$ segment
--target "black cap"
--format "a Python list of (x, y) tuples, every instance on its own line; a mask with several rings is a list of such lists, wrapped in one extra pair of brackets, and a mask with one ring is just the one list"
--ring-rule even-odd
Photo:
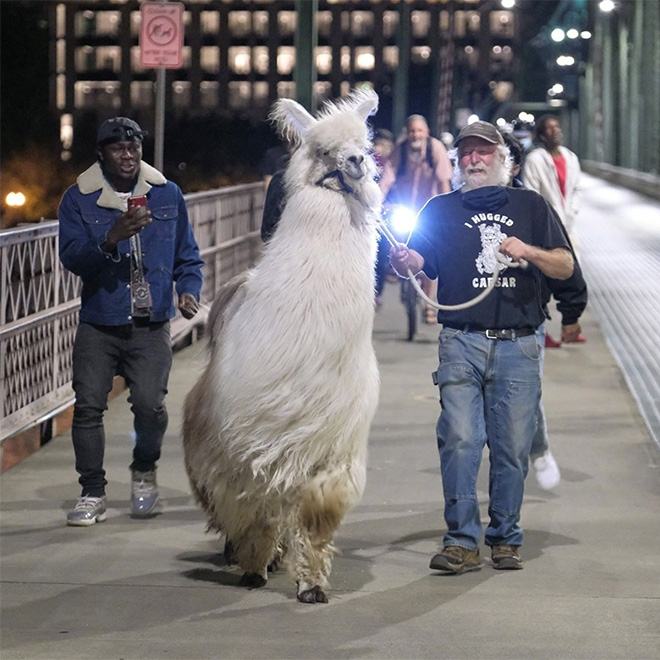
[(131, 119), (124, 117), (115, 117), (102, 123), (97, 132), (97, 143), (100, 148), (110, 144), (121, 141), (129, 140), (136, 138), (140, 140), (149, 133), (141, 130), (139, 124)]
[(480, 138), (492, 144), (504, 145), (504, 140), (501, 134), (494, 125), (480, 120), (467, 125), (460, 132), (455, 142), (456, 147), (462, 139), (469, 137), (475, 137)]

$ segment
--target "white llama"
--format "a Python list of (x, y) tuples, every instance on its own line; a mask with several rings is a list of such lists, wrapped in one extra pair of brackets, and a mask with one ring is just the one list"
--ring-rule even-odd
[(359, 501), (365, 485), (367, 438), (378, 400), (379, 378), (372, 340), (377, 219), (381, 198), (374, 176), (366, 119), (377, 108), (378, 96), (369, 89), (327, 106), (316, 120), (293, 100), (278, 100), (271, 115), (283, 134), (299, 143), (285, 176), (287, 202), (278, 227), (257, 265), (245, 276), (236, 278), (221, 290), (210, 315), (211, 357), (205, 372), (186, 398), (183, 430), (186, 467), (195, 496), (209, 518), (209, 528), (225, 533), (233, 544), (238, 562), (245, 572), (240, 584), (254, 588), (266, 584), (268, 564), (282, 552), (297, 586), (297, 598), (304, 603), (325, 602), (333, 551), (332, 539), (345, 513)]

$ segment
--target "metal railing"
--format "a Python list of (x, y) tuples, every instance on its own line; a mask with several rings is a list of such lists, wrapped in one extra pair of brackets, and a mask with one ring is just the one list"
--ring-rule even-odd
[[(78, 320), (81, 286), (79, 278), (65, 269), (58, 259), (58, 221), (47, 221), (35, 226), (0, 231), (0, 442), (46, 420), (73, 403), (72, 378), (72, 351)], [(205, 264), (201, 303), (210, 303), (223, 283), (252, 264), (261, 250), (260, 228), (264, 194), (261, 182), (185, 195), (191, 223)], [(190, 322), (179, 316), (172, 320), (172, 341), (177, 342), (193, 331), (202, 320)]]

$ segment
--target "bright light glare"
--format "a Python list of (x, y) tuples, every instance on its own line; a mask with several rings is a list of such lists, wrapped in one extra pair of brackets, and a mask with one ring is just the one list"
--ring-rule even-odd
[(406, 242), (416, 224), (417, 216), (411, 209), (403, 206), (396, 206), (391, 213), (391, 219), (390, 221), (392, 230), (396, 237), (406, 237)]
[(579, 35), (579, 33), (577, 29), (571, 28), (573, 29), (569, 29), (566, 33), (567, 38), (572, 39), (576, 39)]
[(570, 56), (563, 55), (558, 57), (556, 61), (559, 66), (571, 66), (575, 63), (575, 59), (571, 56)]
[(599, 4), (599, 9), (604, 12), (608, 13), (614, 10), (615, 6), (615, 3), (611, 0), (602, 0)]
[(565, 34), (563, 30), (559, 28), (555, 28), (551, 33), (551, 39), (556, 42), (561, 42), (565, 38)]
[(586, 30), (580, 33), (581, 38), (586, 39), (584, 40), (590, 39), (592, 35), (590, 31)]
[(480, 120), (478, 115), (474, 114), (473, 114), (469, 116), (468, 121), (467, 120), (468, 125), (476, 122)]
[(555, 94), (559, 94), (563, 92), (564, 91), (564, 87), (561, 83), (557, 83), (553, 85), (552, 90)]
[(511, 9), (515, 6), (516, 2), (516, 0), (501, 0), (501, 6), (505, 9)]
[(507, 122), (506, 121), (504, 118), (500, 117), (496, 119), (496, 122), (497, 126), (501, 127), (505, 126)]
[(6, 202), (8, 206), (13, 207), (19, 207), (24, 205), (26, 201), (25, 195), (21, 192), (9, 192), (6, 197)]

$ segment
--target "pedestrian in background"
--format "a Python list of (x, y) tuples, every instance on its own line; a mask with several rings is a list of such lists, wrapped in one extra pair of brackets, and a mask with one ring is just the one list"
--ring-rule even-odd
[[(587, 286), (576, 256), (573, 252), (574, 264), (574, 271), (570, 278), (563, 280), (543, 278), (544, 315), (550, 320), (548, 305), (551, 295), (557, 300), (557, 308), (562, 316), (562, 340), (573, 339), (581, 334), (579, 319), (586, 308), (587, 300)], [(546, 419), (542, 400), (539, 403), (537, 427), (532, 444), (530, 455), (536, 481), (540, 488), (549, 490), (557, 486), (561, 479), (561, 473), (555, 458), (550, 450)], [(514, 162), (511, 177), (511, 186), (519, 188), (525, 187), (519, 177), (524, 161), (524, 149), (518, 140), (510, 133), (501, 132)], [(559, 348), (562, 344), (556, 341), (546, 332), (545, 323), (539, 326), (540, 338), (544, 348)], [(541, 353), (541, 373), (543, 369), (544, 349)], [(565, 231), (565, 236), (570, 245), (570, 241)]]
[[(445, 148), (440, 140), (431, 137), (427, 121), (423, 116), (415, 114), (408, 117), (406, 124), (406, 138), (395, 146), (390, 157), (385, 164), (380, 184), (386, 204), (396, 204), (406, 206), (416, 214), (432, 196), (451, 191), (452, 167)], [(436, 283), (424, 276), (421, 278), (423, 291), (432, 299), (435, 295)], [(437, 321), (436, 311), (428, 306), (425, 319), (429, 324)]]
[(529, 152), (525, 160), (523, 179), (526, 187), (539, 193), (553, 206), (567, 230), (573, 240), (574, 221), (580, 207), (580, 187), (581, 171), (578, 157), (570, 150), (562, 145), (563, 134), (559, 120), (554, 115), (544, 115), (537, 120), (535, 131), (535, 139), (538, 146)]
[(82, 490), (74, 509), (67, 514), (67, 525), (86, 526), (106, 520), (105, 438), (103, 416), (114, 376), (121, 373), (130, 389), (129, 401), (134, 417), (135, 443), (132, 456), (130, 507), (134, 517), (153, 515), (158, 499), (156, 467), (169, 417), (164, 403), (172, 358), (169, 318), (174, 317), (173, 284), (178, 295), (178, 309), (189, 320), (197, 313), (202, 281), (202, 262), (189, 220), (181, 189), (142, 159), (142, 140), (146, 134), (131, 118), (119, 117), (103, 122), (97, 132), (97, 162), (87, 169), (65, 193), (59, 207), (59, 253), (63, 265), (82, 279), (80, 319), (73, 350), (73, 386), (75, 397), (72, 432), (76, 468)]
[(432, 198), (419, 214), (417, 227), (408, 247), (401, 245), (391, 251), (392, 264), (398, 273), (425, 271), (430, 278), (438, 278), (438, 300), (448, 306), (466, 302), (487, 287), (496, 269), (496, 254), (530, 264), (526, 269), (503, 267), (492, 291), (484, 300), (464, 310), (440, 310), (439, 365), (435, 378), (440, 391), (441, 411), (436, 428), (441, 465), (447, 529), (442, 550), (432, 558), (429, 568), (456, 574), (481, 568), (479, 549), (481, 522), (476, 486), (483, 449), (487, 442), (490, 450), (488, 525), (484, 537), (495, 569), (522, 569), (524, 564), (519, 551), (524, 536), (519, 524), (530, 451), (536, 427), (541, 388), (540, 360), (542, 348), (536, 332), (544, 320), (541, 278), (565, 279), (573, 273), (573, 256), (557, 217), (544, 199), (533, 191), (508, 187), (511, 174), (511, 159), (500, 132), (491, 124), (479, 120), (461, 129), (457, 141), (456, 191)]

